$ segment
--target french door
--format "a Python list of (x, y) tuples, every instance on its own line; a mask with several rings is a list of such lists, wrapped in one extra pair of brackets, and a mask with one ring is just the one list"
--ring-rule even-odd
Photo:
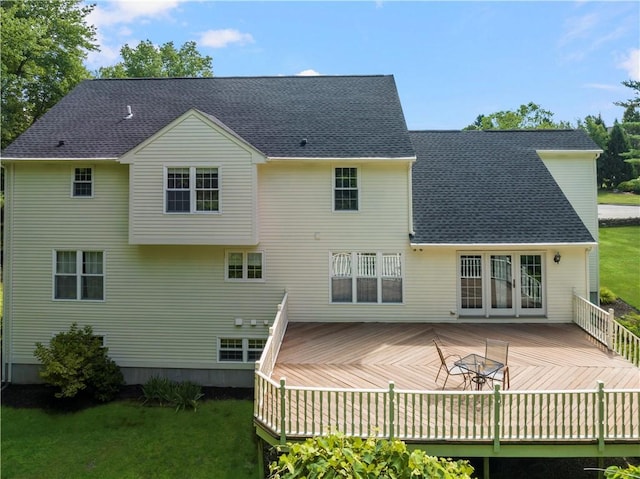
[(543, 275), (543, 256), (539, 254), (524, 254), (496, 252), (497, 253), (463, 254), (459, 255), (459, 310), (461, 315), (506, 316), (536, 315), (545, 314), (544, 280)]

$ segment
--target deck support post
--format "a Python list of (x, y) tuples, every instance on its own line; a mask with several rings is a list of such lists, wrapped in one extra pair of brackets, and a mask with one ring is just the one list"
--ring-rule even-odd
[(483, 459), (483, 479), (490, 479), (490, 458), (485, 456)]
[(500, 448), (501, 419), (501, 401), (502, 401), (499, 384), (494, 384), (494, 402), (493, 406), (494, 420), (493, 443), (494, 452), (499, 452)]
[(280, 442), (282, 445), (286, 444), (286, 378), (282, 377), (280, 380)]
[(389, 440), (392, 441), (394, 440), (395, 431), (395, 393), (394, 389), (395, 385), (393, 381), (390, 381), (389, 384)]
[(604, 384), (601, 380), (597, 381), (598, 387), (597, 393), (598, 411), (597, 424), (598, 444), (598, 448), (599, 452), (603, 452), (605, 447), (605, 443), (604, 439), (605, 433), (605, 403)]

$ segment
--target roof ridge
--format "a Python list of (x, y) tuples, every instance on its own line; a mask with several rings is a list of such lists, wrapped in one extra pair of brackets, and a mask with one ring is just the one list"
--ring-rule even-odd
[(116, 78), (96, 78), (85, 80), (90, 82), (107, 81), (150, 81), (183, 80), (227, 80), (250, 79), (292, 79), (335, 78), (376, 78), (393, 77), (393, 74), (338, 74), (334, 75), (325, 74), (321, 75), (269, 75), (247, 76), (222, 76), (200, 77), (138, 77)]

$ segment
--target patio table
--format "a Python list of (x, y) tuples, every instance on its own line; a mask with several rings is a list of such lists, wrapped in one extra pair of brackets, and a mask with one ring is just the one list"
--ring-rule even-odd
[(496, 361), (474, 353), (464, 357), (454, 363), (458, 367), (467, 371), (472, 375), (470, 379), (472, 383), (475, 383), (477, 390), (481, 390), (489, 377), (493, 376), (497, 371), (504, 367), (503, 363)]

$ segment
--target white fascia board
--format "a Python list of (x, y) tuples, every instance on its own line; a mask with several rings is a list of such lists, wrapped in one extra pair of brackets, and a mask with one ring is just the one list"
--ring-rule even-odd
[(449, 248), (480, 249), (480, 248), (485, 249), (491, 248), (496, 249), (511, 249), (534, 248), (567, 247), (573, 247), (590, 248), (597, 246), (598, 242), (562, 243), (470, 243), (415, 243), (411, 242), (410, 247), (429, 248)]
[(540, 149), (535, 152), (543, 159), (556, 157), (569, 158), (567, 157), (596, 159), (603, 153), (603, 149), (585, 150), (548, 150)]
[(416, 156), (411, 157), (267, 157), (267, 161), (306, 161), (310, 160), (315, 161), (328, 161), (332, 162), (341, 161), (341, 162), (348, 161), (360, 162), (377, 161), (405, 161), (416, 162)]
[(76, 162), (84, 162), (107, 161), (117, 161), (119, 157), (98, 157), (76, 158), (57, 157), (53, 158), (49, 157), (45, 158), (35, 158), (13, 157), (2, 157), (2, 161), (5, 162), (25, 161), (32, 162), (43, 162), (56, 161), (65, 162), (69, 161)]

